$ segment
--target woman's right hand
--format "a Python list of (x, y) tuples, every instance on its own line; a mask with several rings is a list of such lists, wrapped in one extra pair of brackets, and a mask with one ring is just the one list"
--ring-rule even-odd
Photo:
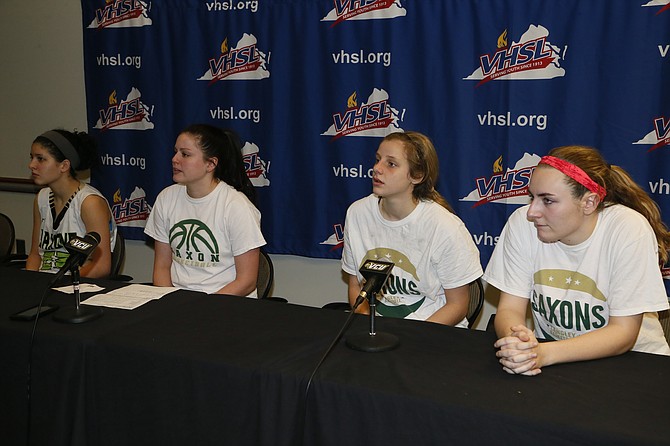
[(507, 336), (502, 337), (495, 342), (494, 346), (499, 349), (496, 354), (505, 372), (512, 374), (523, 374), (529, 376), (533, 376), (541, 373), (538, 360), (540, 345), (532, 331), (522, 324), (511, 327), (510, 332)]

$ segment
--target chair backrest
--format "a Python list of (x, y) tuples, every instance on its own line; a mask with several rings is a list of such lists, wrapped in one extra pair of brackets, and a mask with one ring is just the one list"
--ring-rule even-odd
[(466, 315), (466, 319), (468, 320), (469, 328), (473, 328), (476, 319), (481, 311), (483, 305), (484, 297), (484, 292), (483, 285), (481, 279), (478, 279), (470, 283), (469, 288), (469, 292), (470, 296), (467, 314)]
[(7, 215), (0, 213), (0, 262), (4, 261), (9, 258), (11, 254), (14, 247), (15, 239), (15, 229), (12, 221)]
[(670, 310), (665, 310), (658, 313), (659, 320), (663, 329), (667, 342), (670, 344)]
[(110, 275), (111, 278), (118, 276), (119, 274), (125, 258), (125, 241), (119, 230), (117, 230), (116, 239), (113, 251), (112, 252)]
[(257, 283), (257, 290), (258, 298), (261, 299), (267, 298), (273, 283), (274, 273), (273, 265), (269, 255), (262, 250), (260, 250), (259, 259), (259, 263)]

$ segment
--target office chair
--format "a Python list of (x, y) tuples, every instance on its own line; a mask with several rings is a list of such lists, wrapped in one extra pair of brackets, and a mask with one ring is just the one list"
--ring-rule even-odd
[(12, 221), (7, 215), (0, 213), (0, 263), (4, 263), (10, 259), (15, 242), (15, 229)]
[(268, 255), (262, 250), (260, 250), (259, 257), (259, 262), (257, 284), (258, 299), (263, 299), (267, 297), (270, 291), (274, 277), (274, 270), (272, 262)]
[(481, 278), (480, 278), (470, 283), (469, 288), (469, 293), (470, 297), (469, 301), (468, 310), (466, 314), (466, 318), (469, 324), (469, 328), (473, 328), (476, 320), (479, 315), (483, 306), (484, 298), (484, 291), (482, 282)]
[[(7, 215), (0, 213), (0, 266), (9, 266), (17, 268), (25, 268), (27, 257), (24, 244), (20, 245), (16, 243), (15, 234), (15, 228), (12, 221)], [(12, 252), (16, 244), (17, 253)]]
[(120, 231), (117, 230), (116, 239), (113, 251), (112, 252), (110, 274), (107, 279), (122, 281), (131, 281), (134, 279), (130, 276), (120, 274), (125, 258), (125, 240)]
[(286, 299), (279, 297), (269, 296), (274, 280), (274, 269), (273, 264), (268, 254), (261, 249), (259, 253), (259, 263), (257, 283), (257, 294), (259, 299), (272, 300), (272, 301), (287, 302)]

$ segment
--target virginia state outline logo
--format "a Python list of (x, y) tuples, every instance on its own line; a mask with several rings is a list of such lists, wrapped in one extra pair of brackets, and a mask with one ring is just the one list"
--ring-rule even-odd
[(259, 153), (259, 148), (255, 143), (245, 142), (245, 143), (241, 150), (246, 173), (250, 180), (253, 186), (258, 187), (269, 186), (270, 182), (268, 178), (268, 173), (270, 166), (270, 162), (262, 159)]
[(152, 21), (149, 15), (151, 4), (141, 0), (106, 0), (104, 7), (95, 10), (95, 16), (88, 27), (97, 29), (112, 28), (143, 27), (152, 25)]
[(325, 240), (318, 244), (325, 245), (332, 245), (330, 251), (334, 251), (343, 247), (344, 233), (344, 228), (342, 223), (338, 223), (333, 225), (333, 233)]
[(474, 202), (473, 208), (484, 204), (493, 203), (523, 205), (528, 203), (528, 187), (532, 173), (534, 169), (540, 161), (540, 156), (534, 154), (524, 153), (521, 159), (516, 162), (513, 168), (503, 169), (503, 159), (502, 154), (493, 164), (493, 174), (489, 177), (480, 177), (475, 180), (476, 188), (467, 195), (459, 199), (459, 201), (470, 201)]
[(652, 145), (647, 151), (648, 153), (670, 144), (670, 119), (663, 116), (653, 119), (653, 130), (648, 133), (641, 139), (631, 144), (639, 145)]
[(136, 227), (145, 228), (147, 220), (151, 211), (151, 207), (147, 201), (146, 196), (146, 192), (141, 188), (136, 186), (131, 194), (128, 198), (123, 199), (120, 188), (113, 194), (113, 205), (111, 209), (113, 218), (118, 226), (131, 227)]
[(670, 0), (651, 0), (646, 3), (640, 6), (645, 7), (659, 7), (660, 5), (660, 8), (656, 13), (655, 15), (658, 15), (669, 9), (670, 9)]
[(344, 136), (373, 137), (384, 137), (391, 133), (405, 131), (398, 125), (404, 116), (405, 110), (401, 113), (390, 105), (388, 93), (382, 89), (374, 88), (367, 100), (359, 105), (356, 92), (352, 93), (347, 100), (347, 107), (345, 111), (332, 114), (333, 123), (321, 136), (333, 136), (332, 141)]
[(407, 12), (402, 6), (400, 0), (334, 0), (334, 8), (320, 21), (333, 21), (331, 28), (345, 21), (352, 20), (392, 19), (396, 17), (400, 17), (405, 16)]
[(463, 80), (478, 80), (477, 87), (490, 81), (499, 80), (515, 80), (548, 79), (565, 76), (565, 70), (561, 67), (560, 62), (564, 58), (567, 51), (567, 44), (562, 50), (548, 41), (549, 32), (544, 26), (531, 24), (526, 32), (520, 37), (518, 42), (508, 43), (507, 30), (503, 31), (497, 39), (497, 49), (493, 55), (487, 53), (480, 55), (479, 67)]
[(108, 106), (99, 110), (99, 117), (94, 128), (104, 130), (146, 130), (153, 129), (154, 125), (150, 119), (153, 114), (153, 106), (150, 107), (142, 102), (141, 97), (142, 95), (138, 88), (132, 87), (130, 92), (125, 99), (119, 100), (117, 97), (117, 92), (115, 89), (108, 97)]
[(227, 36), (220, 46), (221, 54), (210, 58), (208, 62), (209, 68), (198, 80), (209, 81), (210, 84), (223, 80), (259, 80), (271, 77), (267, 67), (271, 54), (260, 51), (257, 47), (257, 38), (252, 34), (244, 33), (235, 46), (229, 48)]

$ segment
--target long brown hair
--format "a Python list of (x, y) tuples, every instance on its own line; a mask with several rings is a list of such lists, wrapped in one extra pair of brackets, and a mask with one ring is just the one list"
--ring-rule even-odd
[(439, 172), (439, 162), (435, 148), (431, 140), (426, 136), (418, 132), (409, 131), (405, 132), (398, 132), (392, 133), (386, 136), (382, 141), (398, 141), (402, 143), (409, 165), (409, 171), (411, 178), (421, 181), (414, 185), (412, 194), (415, 200), (431, 200), (439, 204), (448, 210), (453, 213), (453, 209), (446, 200), (435, 188)]
[[(621, 204), (635, 210), (644, 216), (649, 222), (656, 236), (659, 250), (659, 259), (661, 266), (668, 262), (670, 247), (670, 232), (661, 219), (660, 209), (655, 201), (639, 186), (623, 168), (608, 164), (598, 150), (591, 147), (581, 146), (565, 146), (552, 149), (549, 155), (565, 160), (581, 168), (593, 181), (606, 188), (606, 195), (599, 205), (600, 209), (615, 204)], [(571, 187), (574, 198), (580, 198), (588, 191), (586, 187), (569, 177), (565, 178)]]

